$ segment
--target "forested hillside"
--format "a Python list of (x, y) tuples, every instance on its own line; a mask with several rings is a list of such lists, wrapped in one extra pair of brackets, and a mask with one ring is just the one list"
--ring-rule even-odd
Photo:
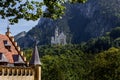
[[(79, 44), (71, 44), (63, 46), (61, 45), (52, 45), (54, 46), (49, 45), (39, 46), (39, 54), (41, 58), (42, 66), (42, 80), (119, 80), (120, 78), (119, 74), (120, 72), (120, 33), (120, 27), (116, 27), (118, 28), (114, 28), (111, 32), (108, 32), (103, 36), (89, 40), (90, 41)], [(23, 50), (26, 52), (27, 60), (29, 60), (32, 52), (32, 49), (25, 49), (27, 50)]]
[[(51, 36), (55, 35), (54, 34), (55, 27), (58, 26), (61, 31), (65, 31), (64, 32), (67, 36), (67, 42), (70, 43), (76, 44), (80, 43), (84, 41), (87, 41), (92, 38), (96, 38), (96, 37), (104, 35), (107, 31), (109, 31), (113, 28), (119, 26), (120, 26), (120, 4), (119, 6), (120, 2), (119, 0), (111, 0), (107, 1), (101, 0), (87, 0), (89, 1), (84, 4), (67, 4), (69, 3), (64, 4), (66, 7), (65, 13), (62, 18), (54, 21), (51, 19), (45, 18), (41, 18), (37, 25), (26, 34), (26, 36), (21, 38), (17, 40), (20, 46), (26, 48), (24, 47), (28, 47), (32, 46), (32, 40), (35, 35), (39, 41), (39, 45), (51, 44), (50, 43)], [(26, 44), (23, 44), (24, 43)]]

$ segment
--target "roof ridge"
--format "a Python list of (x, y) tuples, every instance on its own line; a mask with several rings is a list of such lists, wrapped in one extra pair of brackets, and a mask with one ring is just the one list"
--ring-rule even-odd
[[(7, 36), (11, 42), (13, 46), (14, 46), (18, 53), (22, 58), (25, 63), (26, 59), (25, 58), (27, 57), (23, 56), (23, 53), (17, 43), (17, 42), (14, 41), (14, 37), (12, 36)], [(15, 45), (15, 43), (16, 43), (16, 44)]]

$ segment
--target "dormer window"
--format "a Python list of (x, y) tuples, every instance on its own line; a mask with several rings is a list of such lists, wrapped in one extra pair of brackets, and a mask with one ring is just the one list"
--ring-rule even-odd
[(6, 57), (3, 53), (0, 53), (0, 65), (7, 65), (8, 61)]
[(11, 50), (10, 51), (11, 46), (8, 42), (7, 40), (2, 41), (4, 42), (4, 44), (5, 48), (9, 50), (10, 52)]
[(7, 44), (9, 42), (6, 40), (4, 40), (4, 44)]
[(14, 65), (15, 66), (24, 66), (25, 63), (20, 55), (13, 55)]

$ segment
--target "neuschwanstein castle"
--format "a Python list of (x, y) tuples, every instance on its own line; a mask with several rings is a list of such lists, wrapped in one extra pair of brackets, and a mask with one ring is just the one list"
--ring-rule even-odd
[(66, 36), (63, 32), (59, 33), (58, 26), (55, 30), (55, 32), (54, 36), (51, 37), (51, 42), (52, 46), (54, 44), (59, 44), (63, 45), (67, 44), (66, 40)]

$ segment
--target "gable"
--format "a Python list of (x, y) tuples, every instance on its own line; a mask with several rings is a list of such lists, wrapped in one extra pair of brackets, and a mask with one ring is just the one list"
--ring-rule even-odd
[[(11, 42), (8, 36), (0, 34), (0, 53), (3, 53), (7, 59), (8, 59), (9, 63), (14, 63), (13, 56), (13, 55), (17, 54), (16, 55), (19, 53), (13, 44), (13, 42)], [(9, 48), (10, 48), (10, 49), (9, 50)]]

